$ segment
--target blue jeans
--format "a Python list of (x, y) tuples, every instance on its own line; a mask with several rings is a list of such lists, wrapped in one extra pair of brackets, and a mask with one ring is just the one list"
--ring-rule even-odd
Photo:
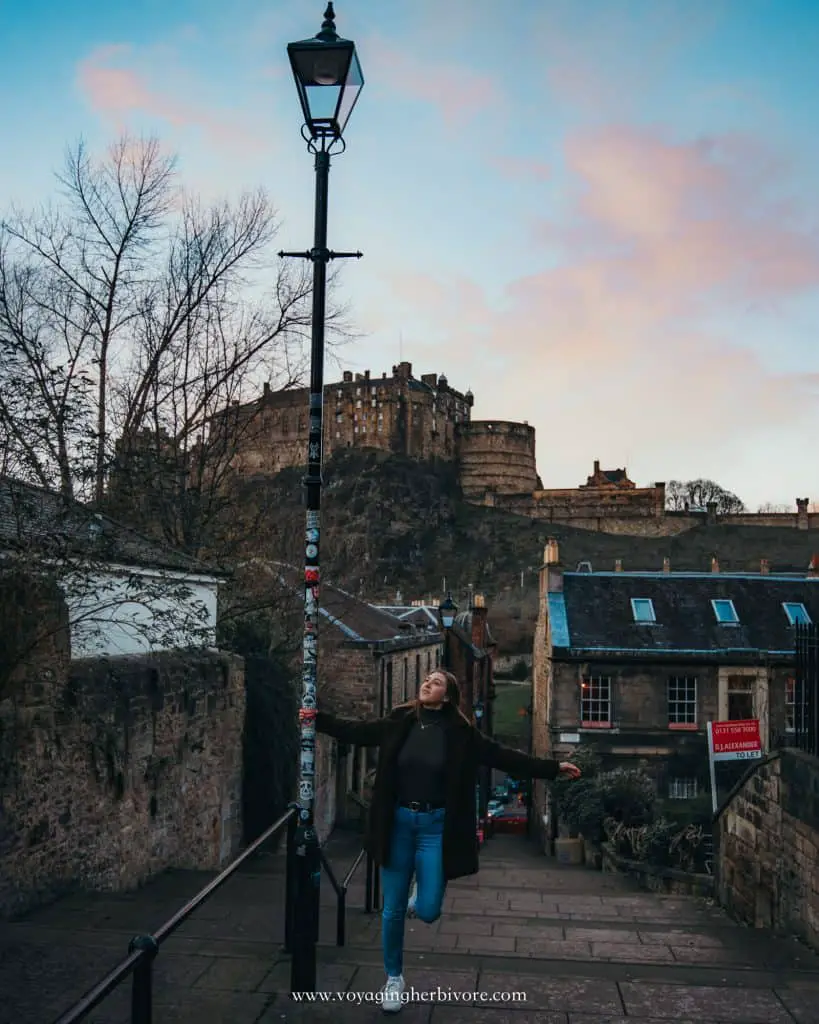
[(389, 977), (402, 975), (403, 962), (404, 928), (411, 881), (414, 873), (417, 881), (416, 915), (424, 922), (431, 923), (440, 917), (445, 888), (442, 848), (445, 809), (424, 813), (398, 806), (394, 818), (389, 865), (382, 868), (383, 907), (382, 936), (385, 970)]

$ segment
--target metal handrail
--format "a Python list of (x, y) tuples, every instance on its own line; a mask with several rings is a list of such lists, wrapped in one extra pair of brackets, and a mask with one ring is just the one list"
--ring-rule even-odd
[[(366, 858), (367, 865), (365, 887), (365, 913), (370, 914), (374, 907), (378, 908), (380, 901), (380, 893), (379, 876), (372, 858), (364, 846), (358, 853), (343, 879), (339, 882), (323, 850), (320, 850), (320, 861), (337, 898), (336, 945), (342, 948), (346, 943), (346, 927), (347, 893), (350, 883), (361, 863)], [(365, 810), (369, 810), (370, 804), (352, 791), (348, 791), (347, 796)]]
[[(128, 956), (124, 959), (73, 1006), (58, 1018), (55, 1024), (76, 1024), (81, 1021), (129, 977), (133, 974), (131, 1024), (152, 1024), (153, 1010), (152, 985), (152, 966), (162, 942), (172, 935), (191, 914), (197, 909), (218, 889), (263, 845), (284, 828), (288, 826), (287, 867), (289, 884), (292, 839), (297, 818), (297, 809), (291, 806), (239, 856), (180, 910), (158, 928), (154, 935), (140, 935), (130, 940)], [(288, 883), (288, 905), (290, 902), (290, 887)]]

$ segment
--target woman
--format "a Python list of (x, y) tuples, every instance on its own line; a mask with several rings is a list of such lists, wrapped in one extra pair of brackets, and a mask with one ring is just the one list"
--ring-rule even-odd
[(426, 676), (416, 700), (396, 708), (384, 719), (360, 722), (344, 719), (322, 712), (302, 711), (303, 718), (315, 718), (316, 730), (351, 745), (380, 747), (365, 845), (381, 869), (384, 903), (382, 923), (383, 952), (387, 978), (382, 997), (385, 1012), (400, 1010), (404, 991), (403, 966), (404, 929), (413, 874), (417, 885), (412, 912), (428, 924), (439, 918), (447, 882), (479, 871), (475, 813), (475, 793), (478, 765), (486, 765), (519, 777), (554, 779), (560, 773), (576, 779), (581, 773), (575, 765), (537, 758), (499, 745), (475, 729), (459, 709), (459, 687), (453, 674), (437, 668)]

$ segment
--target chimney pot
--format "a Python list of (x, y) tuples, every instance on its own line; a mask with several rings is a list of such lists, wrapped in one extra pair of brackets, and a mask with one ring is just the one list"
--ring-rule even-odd
[(711, 562), (711, 569), (712, 573), (719, 573), (720, 569), (719, 562), (716, 556), (713, 556)]
[(472, 606), (477, 609), (482, 609), (486, 607), (485, 602), (485, 596), (477, 592), (474, 596)]
[(547, 542), (544, 551), (544, 564), (548, 566), (555, 566), (559, 564), (559, 548), (558, 541), (554, 538), (547, 538)]
[(663, 573), (671, 573), (671, 567), (670, 558), (664, 556), (663, 563)]
[(622, 572), (623, 570), (622, 560), (618, 558), (615, 561), (615, 572)]
[(769, 574), (770, 568), (770, 564), (768, 558), (762, 558), (760, 561), (760, 574)]

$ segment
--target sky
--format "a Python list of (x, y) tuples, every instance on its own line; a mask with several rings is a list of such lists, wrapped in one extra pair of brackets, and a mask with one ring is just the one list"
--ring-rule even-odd
[[(796, 496), (819, 501), (819, 462), (813, 454), (819, 430), (819, 145), (815, 100), (819, 93), (819, 7), (814, 0), (475, 0), (340, 0), (336, 5), (338, 32), (357, 44), (366, 83), (346, 131), (347, 151), (332, 162), (330, 186), (330, 247), (365, 253), (342, 268), (339, 288), (359, 334), (327, 369), (382, 372), (406, 358), (416, 373), (444, 372), (454, 388), (475, 393), (474, 418), (527, 421), (536, 428), (538, 470), (546, 488), (583, 484), (596, 458), (607, 468), (626, 466), (637, 485), (704, 476), (735, 492), (753, 509), (766, 502), (794, 506)], [(313, 164), (300, 137), (301, 118), (285, 45), (318, 32), (325, 4), (300, 0), (175, 1), (0, 0), (1, 198), (28, 207), (50, 198), (65, 148), (81, 137), (101, 151), (123, 132), (155, 135), (178, 156), (183, 184), (209, 201), (264, 186), (282, 220), (276, 245), (300, 250), (312, 244)]]

